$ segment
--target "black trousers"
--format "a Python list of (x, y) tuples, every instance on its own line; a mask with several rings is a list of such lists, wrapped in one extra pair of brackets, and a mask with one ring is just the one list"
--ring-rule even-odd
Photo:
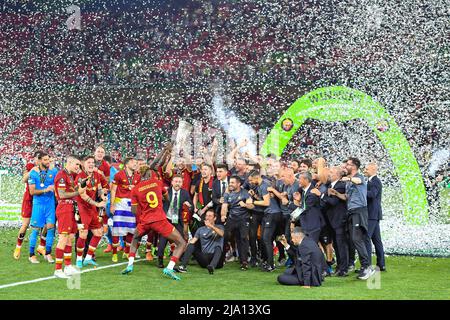
[(194, 257), (202, 268), (206, 268), (209, 265), (216, 269), (222, 268), (224, 263), (224, 256), (222, 250), (222, 248), (218, 247), (215, 248), (214, 253), (205, 253), (201, 250), (200, 246), (197, 246), (193, 244), (189, 244), (181, 260), (181, 264), (187, 265), (192, 255), (195, 256)]
[(383, 244), (382, 244), (379, 220), (368, 220), (368, 231), (367, 242), (366, 246), (369, 259), (369, 262), (371, 262), (372, 248), (372, 243), (374, 243), (377, 260), (376, 266), (385, 267), (385, 261)]
[(250, 223), (248, 219), (241, 219), (237, 220), (230, 218), (225, 222), (225, 243), (229, 241), (234, 233), (239, 254), (241, 264), (247, 263), (248, 258), (249, 244), (249, 229)]
[(283, 273), (284, 274), (279, 275), (277, 279), (280, 284), (285, 285), (303, 285), (304, 283), (300, 281), (298, 276), (296, 275), (298, 274), (292, 274), (293, 272), (293, 267), (289, 268)]
[(280, 222), (281, 218), (281, 213), (265, 213), (263, 217), (262, 224), (262, 238), (264, 250), (265, 250), (266, 260), (269, 265), (272, 266), (274, 265), (273, 246), (273, 241), (275, 238), (275, 234), (277, 227)]
[(346, 233), (345, 226), (343, 226), (339, 228), (333, 228), (333, 247), (335, 251), (336, 255), (337, 265), (337, 270), (345, 272), (348, 270), (349, 264), (349, 240)]
[[(159, 235), (158, 248), (158, 258), (163, 258), (164, 254), (164, 251), (168, 241), (167, 238), (162, 237), (164, 236)], [(176, 230), (181, 233), (182, 236), (183, 234), (183, 225), (181, 224), (173, 224)], [(171, 220), (168, 219), (168, 220), (171, 224)]]
[[(252, 259), (256, 259), (257, 258), (258, 246), (258, 239), (257, 237), (258, 227), (261, 226), (264, 214), (263, 212), (252, 211), (251, 214), (250, 221), (249, 238), (250, 250)], [(264, 250), (262, 250), (263, 260), (266, 256)], [(261, 244), (260, 249), (262, 246)]]
[(288, 243), (292, 242), (291, 241), (291, 235), (290, 226), (291, 218), (289, 214), (283, 214), (282, 217), (281, 221), (284, 228), (284, 234), (286, 238)]
[(361, 268), (365, 269), (370, 266), (369, 257), (368, 258), (366, 243), (367, 245), (367, 233), (365, 229), (360, 226), (354, 226), (352, 221), (354, 216), (350, 214), (348, 221), (348, 229), (350, 233), (350, 240), (353, 244), (358, 254), (361, 265)]

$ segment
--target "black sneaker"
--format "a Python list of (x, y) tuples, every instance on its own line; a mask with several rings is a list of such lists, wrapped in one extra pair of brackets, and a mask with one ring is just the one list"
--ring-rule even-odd
[(269, 265), (268, 266), (267, 262), (262, 262), (260, 265), (261, 270), (264, 271), (265, 271), (265, 270)]
[(339, 277), (346, 277), (348, 276), (348, 272), (342, 271), (338, 271), (340, 272), (336, 273), (336, 276)]
[(258, 262), (256, 258), (251, 258), (250, 263), (250, 267), (251, 267), (253, 268), (258, 266)]
[(158, 268), (164, 268), (163, 259), (164, 258), (158, 258), (158, 265), (157, 263)]
[(248, 269), (248, 265), (245, 263), (241, 264), (240, 270), (241, 269), (243, 271), (247, 271)]
[(387, 270), (385, 266), (378, 266), (379, 271), (384, 272), (388, 271)]
[(267, 272), (271, 272), (275, 271), (275, 267), (273, 266), (268, 265), (268, 266), (263, 270)]
[(210, 265), (207, 266), (207, 267), (209, 274), (212, 274), (210, 275), (214, 274), (214, 268)]
[(175, 270), (181, 273), (186, 273), (188, 271), (186, 266), (183, 265), (179, 265)]

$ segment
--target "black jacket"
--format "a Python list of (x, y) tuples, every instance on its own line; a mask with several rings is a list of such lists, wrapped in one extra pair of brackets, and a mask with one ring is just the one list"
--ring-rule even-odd
[[(213, 207), (216, 214), (220, 214), (221, 206), (220, 199), (222, 195), (221, 194), (221, 181), (217, 179), (216, 178), (213, 182), (212, 189), (212, 199), (214, 207)], [(229, 185), (229, 183), (230, 177), (227, 177), (227, 185)]]
[(381, 205), (382, 189), (382, 184), (378, 176), (374, 176), (367, 184), (367, 194), (368, 216), (368, 220), (382, 220), (382, 209)]
[(323, 280), (322, 272), (326, 263), (322, 252), (315, 241), (306, 236), (298, 247), (292, 246), (288, 249), (288, 255), (296, 257), (294, 267), (285, 271), (298, 276), (300, 283), (306, 286), (320, 286)]
[[(321, 229), (324, 224), (321, 212), (320, 205), (320, 198), (316, 195), (310, 192), (314, 187), (312, 183), (310, 187), (306, 192), (302, 194), (301, 205), (305, 200), (305, 209), (300, 216), (300, 224), (303, 230), (307, 233), (315, 231)], [(305, 199), (302, 198), (305, 197)]]
[[(325, 205), (325, 211), (331, 226), (333, 229), (344, 228), (346, 224), (347, 220), (347, 205), (345, 200), (340, 200), (337, 196), (331, 195), (333, 196), (328, 196), (328, 194), (324, 194), (321, 200)], [(341, 194), (345, 194), (345, 190), (346, 186), (344, 182), (339, 181), (334, 185), (334, 189)], [(328, 187), (331, 188), (331, 184), (329, 184)]]
[[(183, 219), (186, 220), (183, 216), (183, 203), (187, 201), (189, 203), (190, 203), (191, 207), (193, 207), (193, 204), (188, 191), (183, 189), (180, 189), (179, 194), (180, 200), (179, 198), (179, 203), (180, 205), (178, 209), (178, 214), (179, 214), (178, 218), (179, 224), (183, 225)], [(168, 191), (169, 195), (167, 200), (163, 202), (163, 209), (165, 213), (167, 213), (169, 209), (171, 200), (172, 200), (173, 190), (171, 186)]]

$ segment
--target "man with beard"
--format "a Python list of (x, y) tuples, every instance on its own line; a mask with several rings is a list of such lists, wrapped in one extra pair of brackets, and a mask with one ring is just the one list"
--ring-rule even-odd
[[(58, 222), (58, 231), (59, 237), (55, 252), (55, 270), (54, 275), (59, 278), (67, 278), (80, 272), (71, 265), (72, 249), (72, 243), (77, 231), (76, 208), (75, 198), (85, 192), (85, 188), (75, 184), (75, 178), (80, 169), (80, 160), (75, 156), (72, 155), (67, 157), (67, 162), (65, 168), (58, 173), (55, 179), (55, 193), (58, 204), (56, 210), (56, 215)], [(63, 273), (62, 266), (63, 260), (65, 265)]]
[(182, 188), (183, 189), (189, 192), (190, 192), (190, 188), (192, 181), (192, 170), (191, 166), (186, 164), (186, 160), (182, 157), (180, 157), (177, 161), (175, 166), (173, 169), (173, 158), (171, 158), (166, 168), (166, 171), (171, 171), (172, 175), (181, 175), (183, 183)]
[(221, 220), (225, 225), (225, 242), (231, 238), (231, 234), (235, 233), (241, 265), (241, 270), (245, 271), (248, 269), (247, 262), (249, 245), (248, 241), (249, 233), (249, 214), (248, 209), (254, 209), (253, 202), (247, 190), (241, 188), (241, 179), (237, 176), (231, 176), (228, 188), (229, 191), (224, 194), (224, 202), (221, 209)]
[[(224, 248), (224, 226), (215, 224), (216, 217), (213, 210), (208, 210), (205, 215), (205, 226), (199, 228), (194, 236), (191, 240), (181, 260), (181, 264), (177, 270), (181, 272), (187, 272), (187, 265), (192, 255), (193, 255), (201, 267), (208, 269), (209, 274), (213, 274), (216, 268), (222, 268), (224, 263), (223, 246)], [(196, 244), (200, 239), (200, 246), (196, 246)]]
[(131, 243), (136, 226), (136, 217), (131, 212), (131, 207), (130, 203), (131, 195), (131, 191), (140, 180), (139, 173), (136, 171), (137, 167), (137, 162), (133, 157), (129, 157), (124, 160), (125, 168), (116, 174), (112, 183), (111, 190), (111, 206), (110, 210), (113, 217), (113, 228), (112, 232), (113, 238), (113, 249), (112, 262), (118, 262), (117, 251), (119, 244), (119, 236), (125, 236), (125, 248), (123, 258), (128, 258)]
[[(22, 222), (20, 229), (18, 234), (16, 247), (13, 255), (14, 259), (19, 260), (21, 252), (21, 247), (27, 230), (29, 226), (32, 212), (32, 201), (33, 197), (30, 193), (28, 182), (31, 170), (36, 167), (40, 166), (40, 161), (42, 151), (36, 151), (33, 158), (34, 162), (26, 163), (25, 169), (23, 173), (22, 182), (25, 183), (26, 188), (23, 196), (21, 212)], [(39, 246), (38, 251), (39, 253)]]
[(360, 160), (351, 156), (347, 161), (346, 169), (347, 167), (348, 176), (341, 179), (342, 181), (346, 182), (346, 193), (344, 194), (340, 193), (335, 190), (331, 189), (330, 194), (347, 201), (348, 223), (348, 227), (350, 234), (350, 238), (354, 245), (358, 253), (359, 259), (361, 264), (361, 268), (357, 277), (359, 280), (366, 280), (372, 276), (375, 272), (371, 267), (366, 245), (368, 226), (367, 195), (367, 186), (362, 175), (358, 173), (360, 166)]
[[(295, 208), (293, 205), (293, 194), (298, 191), (299, 187), (298, 181), (296, 180), (293, 168), (282, 168), (280, 176), (280, 180), (278, 180), (275, 188), (271, 189), (280, 202), (280, 206), (282, 214), (280, 225), (281, 234), (284, 234), (289, 243), (291, 239), (290, 234), (290, 215)], [(284, 248), (280, 253), (280, 258), (283, 256)]]
[(253, 202), (254, 206), (259, 206), (264, 208), (261, 224), (261, 235), (263, 247), (263, 257), (262, 270), (264, 271), (271, 272), (275, 270), (273, 258), (273, 245), (274, 235), (281, 217), (281, 209), (275, 196), (270, 190), (275, 189), (271, 186), (272, 182), (266, 178), (265, 180), (258, 171), (252, 171), (249, 176), (249, 185), (258, 189), (258, 194), (251, 190), (248, 193), (253, 197), (255, 197)]
[(30, 252), (29, 261), (34, 264), (39, 262), (35, 255), (35, 247), (39, 230), (42, 230), (46, 226), (47, 231), (46, 242), (45, 259), (50, 263), (54, 263), (51, 253), (55, 232), (55, 205), (54, 188), (55, 178), (58, 172), (56, 168), (50, 169), (50, 159), (49, 155), (45, 153), (40, 153), (40, 163), (37, 171), (33, 169), (30, 173), (28, 182), (30, 194), (33, 198), (33, 202), (31, 220), (31, 225), (32, 231), (30, 237)]
[(220, 219), (221, 207), (223, 203), (223, 196), (226, 191), (228, 187), (229, 181), (227, 165), (223, 164), (218, 164), (216, 170), (216, 175), (217, 179), (214, 180), (213, 185), (212, 195), (212, 199), (214, 206), (214, 211), (216, 214), (216, 222), (221, 223)]
[(347, 231), (346, 233), (347, 213), (346, 201), (340, 199), (334, 195), (331, 195), (332, 191), (328, 191), (331, 189), (335, 190), (340, 193), (345, 193), (345, 183), (340, 180), (343, 174), (340, 167), (331, 167), (329, 171), (329, 179), (330, 181), (327, 192), (321, 195), (321, 200), (325, 205), (325, 210), (332, 229), (333, 246), (336, 254), (337, 266), (335, 274), (340, 277), (344, 277), (348, 275), (349, 253)]
[[(164, 201), (163, 208), (168, 220), (184, 238), (186, 241), (188, 238), (188, 227), (189, 209), (192, 205), (188, 191), (182, 188), (183, 182), (182, 176), (178, 174), (172, 177), (171, 187), (168, 191), (168, 200)], [(164, 251), (168, 240), (159, 234), (158, 255), (158, 267), (163, 269), (164, 265), (163, 263)]]
[(204, 215), (207, 210), (213, 207), (212, 196), (212, 188), (214, 179), (212, 176), (212, 169), (211, 165), (204, 163), (201, 168), (201, 173), (202, 177), (197, 183), (193, 200), (194, 208), (194, 213), (192, 221), (190, 228), (191, 234), (195, 234), (196, 230), (202, 225), (201, 221)]
[[(103, 208), (106, 206), (108, 183), (103, 176), (98, 172), (94, 171), (95, 165), (94, 156), (86, 156), (83, 161), (83, 170), (77, 176), (75, 180), (80, 185), (86, 185), (86, 192), (76, 198), (81, 222), (78, 226), (79, 235), (76, 244), (77, 257), (76, 264), (78, 268), (89, 265), (96, 267), (97, 263), (92, 259), (98, 244), (103, 236), (102, 227), (103, 218), (99, 216), (98, 208)], [(83, 262), (83, 256), (87, 242), (88, 244), (88, 250)], [(87, 241), (88, 231), (92, 232), (92, 237)], [(102, 199), (101, 203), (96, 201), (98, 197)]]

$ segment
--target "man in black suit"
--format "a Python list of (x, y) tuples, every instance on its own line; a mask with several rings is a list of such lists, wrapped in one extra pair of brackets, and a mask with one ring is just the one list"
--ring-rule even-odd
[(306, 234), (317, 243), (318, 243), (322, 225), (322, 216), (320, 206), (320, 191), (312, 185), (312, 175), (308, 172), (304, 172), (299, 175), (299, 184), (302, 191), (302, 195), (298, 192), (294, 193), (294, 204), (302, 210), (301, 214), (298, 218), (301, 227)]
[(325, 263), (324, 256), (316, 241), (306, 236), (300, 227), (295, 227), (291, 234), (292, 242), (296, 249), (291, 247), (283, 235), (280, 240), (290, 255), (295, 257), (295, 263), (293, 267), (287, 269), (283, 274), (279, 275), (277, 279), (280, 284), (285, 285), (300, 285), (304, 288), (309, 288), (312, 286), (320, 286), (324, 279), (322, 273)]
[(223, 164), (219, 164), (216, 168), (216, 178), (213, 182), (212, 189), (212, 194), (213, 208), (216, 215), (216, 223), (221, 224), (221, 209), (223, 202), (223, 196), (226, 191), (228, 187), (229, 182), (228, 169), (227, 165)]
[[(325, 210), (332, 229), (333, 245), (336, 254), (337, 262), (337, 266), (336, 275), (339, 276), (344, 277), (348, 275), (349, 260), (349, 240), (346, 233), (347, 215), (347, 206), (346, 201), (339, 199), (338, 197), (327, 192), (321, 195), (321, 199), (325, 206)], [(333, 189), (340, 193), (345, 193), (345, 183), (340, 180), (343, 174), (341, 169), (338, 167), (331, 167), (329, 173), (329, 178), (331, 182), (328, 185), (328, 189)]]
[(368, 177), (367, 192), (368, 218), (368, 226), (367, 249), (370, 260), (372, 251), (372, 241), (374, 245), (377, 259), (377, 265), (381, 271), (386, 271), (385, 264), (384, 250), (381, 238), (380, 227), (380, 220), (382, 220), (382, 209), (381, 205), (382, 191), (382, 184), (377, 175), (378, 165), (372, 162), (367, 165), (364, 172), (366, 177)]
[[(174, 225), (180, 234), (184, 235), (185, 240), (187, 240), (188, 230), (188, 212), (187, 208), (193, 207), (188, 190), (182, 189), (183, 179), (181, 175), (176, 174), (173, 177), (171, 182), (172, 186), (168, 191), (168, 200), (163, 202), (163, 208), (169, 222)], [(167, 243), (167, 239), (159, 235), (158, 254), (158, 267), (163, 268), (164, 266), (163, 260), (164, 252)]]

